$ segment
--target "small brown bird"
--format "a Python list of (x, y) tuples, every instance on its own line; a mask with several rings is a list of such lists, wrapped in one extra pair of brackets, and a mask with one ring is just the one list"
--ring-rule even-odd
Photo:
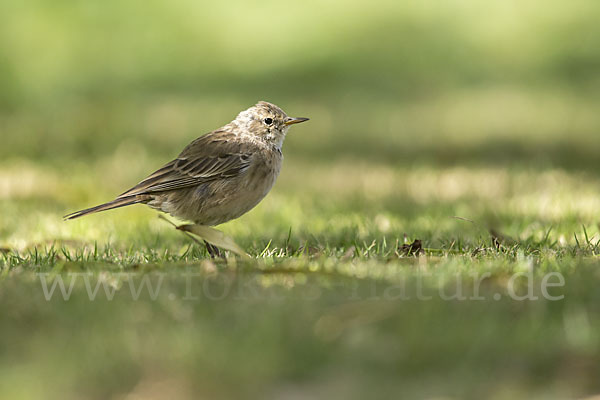
[(67, 215), (64, 219), (73, 219), (93, 213), (139, 203), (144, 204), (183, 220), (189, 220), (201, 225), (214, 226), (239, 217), (257, 205), (271, 189), (280, 171), (283, 158), (281, 148), (287, 132), (291, 125), (307, 121), (308, 118), (289, 118), (282, 109), (271, 103), (261, 101), (254, 106), (242, 112), (230, 123), (195, 140), (184, 149), (179, 156), (112, 201)]

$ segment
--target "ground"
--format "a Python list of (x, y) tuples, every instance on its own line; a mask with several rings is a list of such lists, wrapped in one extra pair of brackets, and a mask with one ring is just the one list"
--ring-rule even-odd
[[(257, 209), (238, 220), (221, 227), (255, 258), (248, 263), (231, 256), (224, 260), (210, 260), (205, 251), (157, 217), (155, 212), (140, 206), (64, 223), (60, 216), (68, 211), (108, 199), (121, 184), (103, 173), (110, 165), (68, 171), (53, 171), (22, 162), (11, 166), (3, 183), (20, 201), (4, 201), (2, 215), (5, 243), (2, 258), (2, 395), (29, 399), (54, 393), (100, 398), (149, 393), (156, 398), (205, 396), (281, 398), (307, 395), (360, 398), (372, 393), (402, 392), (407, 395), (506, 398), (522, 397), (557, 398), (586, 394), (598, 390), (599, 330), (597, 285), (600, 280), (598, 226), (582, 224), (597, 215), (600, 186), (594, 176), (557, 169), (534, 171), (520, 168), (406, 167), (340, 161), (331, 167), (289, 159), (275, 190)], [(558, 273), (546, 279), (548, 299), (542, 294), (542, 280), (551, 273)], [(406, 248), (416, 239), (422, 240), (422, 250)], [(530, 286), (536, 299), (526, 298)]]

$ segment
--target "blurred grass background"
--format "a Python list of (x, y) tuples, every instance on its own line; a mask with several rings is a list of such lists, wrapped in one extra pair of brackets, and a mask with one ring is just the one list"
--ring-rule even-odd
[(261, 99), (272, 101), (292, 113), (312, 116), (311, 126), (289, 139), (287, 155), (323, 161), (343, 157), (403, 164), (429, 162), (437, 164), (519, 162), (593, 169), (598, 144), (600, 68), (598, 15), (600, 7), (595, 1), (552, 2), (482, 1), (379, 1), (372, 3), (334, 1), (291, 4), (278, 2), (206, 4), (194, 1), (105, 2), (77, 1), (8, 1), (1, 4), (0, 75), (3, 143), (1, 158), (35, 158), (54, 163), (88, 162), (113, 155), (119, 147), (129, 145), (161, 157), (172, 157), (192, 138), (232, 120), (236, 113)]
[[(412, 398), (570, 398), (600, 391), (597, 380), (600, 351), (599, 284), (600, 178), (597, 159), (600, 151), (600, 3), (593, 0), (557, 1), (476, 0), (248, 2), (11, 0), (0, 2), (0, 251), (0, 324), (0, 397), (13, 398), (291, 398), (361, 398), (393, 392)], [(525, 304), (508, 301), (461, 304), (442, 301), (352, 303), (343, 288), (347, 280), (309, 278), (301, 285), (285, 277), (271, 281), (249, 274), (235, 278), (256, 288), (258, 300), (243, 303), (231, 295), (219, 302), (184, 302), (163, 290), (157, 301), (123, 299), (89, 302), (79, 284), (71, 301), (44, 301), (34, 272), (91, 271), (101, 278), (108, 271), (175, 271), (165, 284), (173, 293), (182, 294), (181, 268), (206, 269), (202, 249), (187, 253), (189, 241), (155, 218), (155, 212), (137, 206), (64, 224), (60, 217), (66, 213), (111, 199), (178, 154), (192, 139), (226, 123), (259, 100), (273, 101), (293, 116), (309, 116), (312, 121), (292, 129), (284, 145), (285, 167), (272, 193), (252, 213), (222, 227), (253, 255), (265, 258), (258, 267), (299, 266), (313, 272), (336, 268), (364, 285), (411, 275), (420, 267), (439, 275), (494, 270), (495, 284), (481, 289), (488, 295), (506, 284), (506, 275), (535, 266), (537, 271), (562, 271), (567, 281), (565, 302)], [(397, 258), (393, 243), (420, 238), (429, 250), (420, 260)], [(506, 253), (493, 247), (487, 228), (494, 228), (509, 237)], [(321, 290), (324, 296), (307, 304), (295, 293), (305, 287)], [(52, 246), (80, 255), (74, 263), (53, 252)], [(333, 312), (333, 336), (320, 328)], [(235, 274), (235, 268), (217, 263), (220, 274)], [(284, 287), (285, 296), (273, 302), (270, 292)]]

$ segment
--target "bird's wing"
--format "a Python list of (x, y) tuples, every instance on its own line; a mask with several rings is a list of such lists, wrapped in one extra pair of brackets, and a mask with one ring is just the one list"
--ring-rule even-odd
[(245, 151), (225, 138), (215, 139), (212, 133), (200, 138), (193, 142), (175, 159), (149, 176), (134, 187), (122, 194), (118, 198), (136, 195), (152, 194), (160, 192), (175, 190), (194, 186), (216, 180), (231, 178), (241, 174), (249, 168), (251, 161), (251, 152)]

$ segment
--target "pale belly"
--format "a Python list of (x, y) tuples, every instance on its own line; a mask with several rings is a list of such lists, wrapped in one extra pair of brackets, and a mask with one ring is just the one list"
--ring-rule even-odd
[(266, 196), (273, 186), (279, 173), (282, 159), (278, 157), (267, 162), (263, 158), (257, 161), (240, 176), (224, 180), (220, 180), (207, 183), (188, 189), (164, 194), (150, 205), (183, 220), (189, 220), (198, 224), (211, 226), (218, 225), (239, 217), (252, 209)]

